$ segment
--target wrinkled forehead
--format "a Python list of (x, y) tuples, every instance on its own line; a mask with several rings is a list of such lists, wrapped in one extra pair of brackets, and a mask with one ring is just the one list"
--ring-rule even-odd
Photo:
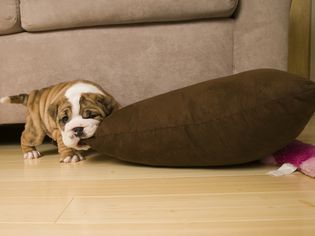
[(61, 113), (65, 113), (66, 111), (67, 115), (68, 115), (73, 117), (82, 115), (85, 110), (94, 110), (101, 111), (102, 107), (102, 99), (104, 99), (104, 96), (100, 94), (94, 93), (83, 93), (76, 97), (73, 97), (70, 101), (67, 97), (63, 100), (59, 110)]
[(80, 82), (73, 85), (65, 92), (65, 96), (70, 103), (72, 107), (72, 112), (74, 117), (80, 114), (80, 110), (87, 106), (95, 106), (97, 99), (95, 99), (99, 96), (103, 96), (103, 91), (95, 85), (83, 82)]
[(70, 112), (71, 114), (72, 108), (72, 104), (70, 103), (66, 97), (63, 97), (59, 100), (58, 105), (58, 112), (61, 113), (65, 113), (65, 112), (69, 113)]
[(61, 116), (66, 115), (70, 117), (74, 117), (77, 116), (82, 115), (83, 112), (88, 109), (88, 110), (101, 111), (102, 108), (101, 103), (101, 99), (105, 96), (98, 94), (86, 93), (81, 95), (77, 98), (70, 101), (65, 97), (61, 99), (60, 100), (58, 106), (58, 115)]
[(89, 105), (99, 103), (97, 102), (101, 102), (101, 101), (104, 97), (104, 95), (103, 94), (93, 93), (82, 93), (80, 99), (80, 101), (79, 102), (81, 106)]
[(82, 115), (84, 111), (88, 109), (88, 110), (101, 111), (103, 106), (102, 105), (102, 101), (103, 103), (104, 96), (100, 94), (90, 93), (83, 93), (85, 94), (81, 94), (81, 97), (79, 102), (80, 104), (80, 108), (79, 112), (81, 116)]
[(73, 99), (69, 99), (66, 97), (62, 97), (59, 101), (59, 111), (62, 111), (66, 109), (70, 109), (74, 111), (77, 110), (79, 111), (84, 108), (89, 107), (98, 107), (101, 102), (102, 104), (102, 100), (105, 99), (105, 96), (101, 94), (93, 93), (84, 93), (74, 97), (71, 98)]

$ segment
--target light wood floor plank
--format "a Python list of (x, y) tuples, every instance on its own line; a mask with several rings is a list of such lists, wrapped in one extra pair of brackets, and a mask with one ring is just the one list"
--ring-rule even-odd
[(72, 235), (79, 236), (102, 236), (106, 235), (115, 236), (183, 236), (207, 236), (211, 235), (220, 236), (277, 236), (314, 236), (315, 226), (313, 220), (309, 220), (285, 220), (279, 221), (245, 222), (217, 222), (174, 224), (112, 224), (0, 224), (0, 235), (11, 236), (31, 235), (32, 236), (60, 236), (68, 236)]
[(292, 219), (314, 219), (315, 223), (315, 192), (310, 192), (306, 194), (273, 193), (237, 194), (226, 194), (212, 195), (208, 194), (200, 195), (179, 195), (149, 196), (102, 197), (98, 198), (75, 198), (67, 208), (57, 223), (76, 223), (74, 222), (86, 223), (182, 223), (205, 222), (256, 221)]
[(41, 181), (19, 182), (9, 181), (11, 182), (0, 182), (0, 196), (11, 197), (18, 195), (22, 197), (42, 197), (49, 196), (53, 197), (70, 196), (97, 196), (120, 195), (165, 194), (179, 194), (202, 193), (227, 193), (267, 192), (274, 191), (280, 192), (295, 191), (300, 191), (307, 192), (315, 189), (315, 181), (298, 173), (291, 176), (282, 177), (258, 176), (254, 177), (241, 176), (227, 177), (229, 176), (217, 177), (210, 177), (178, 178), (130, 180), (114, 180), (60, 181)]
[[(60, 215), (70, 202), (72, 198), (50, 198), (52, 197), (44, 198), (33, 197), (31, 198), (22, 198), (18, 197), (8, 198), (0, 197), (0, 223), (9, 222), (41, 222), (52, 223), (56, 221)], [(16, 192), (18, 193), (18, 189)]]

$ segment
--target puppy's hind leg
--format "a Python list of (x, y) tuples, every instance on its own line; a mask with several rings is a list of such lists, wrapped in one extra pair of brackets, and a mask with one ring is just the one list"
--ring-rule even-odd
[(45, 135), (45, 134), (44, 130), (38, 125), (36, 126), (30, 116), (28, 116), (26, 120), (25, 128), (22, 134), (21, 139), (21, 147), (24, 155), (24, 159), (31, 159), (38, 158), (42, 155), (37, 151), (35, 146), (41, 145), (44, 139)]

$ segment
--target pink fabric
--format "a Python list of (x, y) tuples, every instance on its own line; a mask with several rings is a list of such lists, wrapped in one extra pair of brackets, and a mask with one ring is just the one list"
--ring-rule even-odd
[(288, 163), (293, 165), (298, 168), (299, 171), (308, 176), (315, 178), (315, 146), (308, 144), (303, 143), (297, 140), (293, 141), (293, 142), (282, 149), (278, 151), (271, 156), (270, 157), (266, 157), (263, 161), (263, 163), (268, 164), (277, 164), (283, 166), (281, 165), (286, 164)]
[(281, 165), (285, 163), (289, 163), (295, 165), (296, 167), (300, 167), (303, 162), (311, 158), (311, 157), (315, 157), (315, 146), (308, 144), (303, 143), (297, 140), (296, 140), (289, 144), (289, 145), (273, 154), (273, 156), (278, 164)]
[(311, 157), (311, 158), (303, 162), (300, 167), (301, 172), (302, 172), (306, 175), (313, 177), (315, 177), (315, 157)]

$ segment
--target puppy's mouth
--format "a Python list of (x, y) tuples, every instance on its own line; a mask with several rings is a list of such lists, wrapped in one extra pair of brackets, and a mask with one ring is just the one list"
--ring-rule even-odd
[(90, 149), (90, 146), (82, 139), (80, 139), (75, 146), (74, 148), (73, 146), (74, 149), (79, 150), (86, 150)]
[(87, 145), (81, 138), (77, 144), (78, 147), (82, 147)]

